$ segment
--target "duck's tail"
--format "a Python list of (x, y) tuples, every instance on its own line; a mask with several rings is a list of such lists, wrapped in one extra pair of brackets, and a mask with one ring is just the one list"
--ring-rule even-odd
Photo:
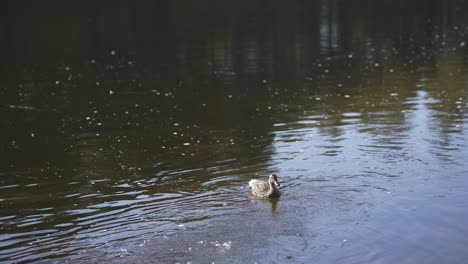
[(252, 189), (256, 180), (257, 181), (258, 180), (253, 179), (249, 181), (249, 185)]

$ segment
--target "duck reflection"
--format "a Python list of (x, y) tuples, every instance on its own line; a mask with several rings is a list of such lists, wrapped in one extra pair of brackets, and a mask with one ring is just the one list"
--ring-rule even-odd
[(256, 203), (267, 205), (269, 205), (270, 216), (275, 217), (276, 215), (277, 205), (280, 200), (280, 198), (279, 197), (267, 199), (261, 199), (254, 197), (251, 199)]

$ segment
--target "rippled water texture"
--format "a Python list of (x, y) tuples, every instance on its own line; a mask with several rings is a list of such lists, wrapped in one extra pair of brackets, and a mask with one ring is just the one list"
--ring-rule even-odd
[[(465, 263), (468, 245), (468, 148), (467, 144), (468, 76), (468, 5), (461, 1), (306, 1), (301, 4), (278, 1), (209, 1), (203, 4), (187, 1), (120, 1), (17, 1), (2, 5), (2, 26), (0, 30), (0, 258), (0, 262), (77, 263), (299, 263)], [(250, 196), (247, 182), (253, 178), (265, 179), (271, 173), (277, 173), (283, 195), (277, 200), (260, 200)]]

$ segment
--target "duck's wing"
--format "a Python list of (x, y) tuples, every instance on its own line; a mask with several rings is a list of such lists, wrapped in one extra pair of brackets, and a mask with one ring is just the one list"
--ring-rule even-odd
[(252, 189), (252, 194), (256, 196), (264, 196), (268, 194), (269, 190), (269, 186), (266, 182), (258, 180), (251, 180), (250, 182), (249, 180), (249, 185)]

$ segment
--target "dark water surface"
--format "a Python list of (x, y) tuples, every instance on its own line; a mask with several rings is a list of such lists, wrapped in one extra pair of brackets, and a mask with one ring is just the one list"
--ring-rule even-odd
[[(75, 263), (256, 263), (465, 263), (468, 256), (468, 114), (468, 3), (461, 1), (323, 1), (296, 3), (281, 1), (208, 1), (203, 4), (187, 1), (20, 1), (3, 3), (0, 33), (0, 262)], [(271, 173), (277, 173), (283, 195), (279, 200), (258, 200), (250, 196), (247, 182), (253, 178), (264, 178)]]

